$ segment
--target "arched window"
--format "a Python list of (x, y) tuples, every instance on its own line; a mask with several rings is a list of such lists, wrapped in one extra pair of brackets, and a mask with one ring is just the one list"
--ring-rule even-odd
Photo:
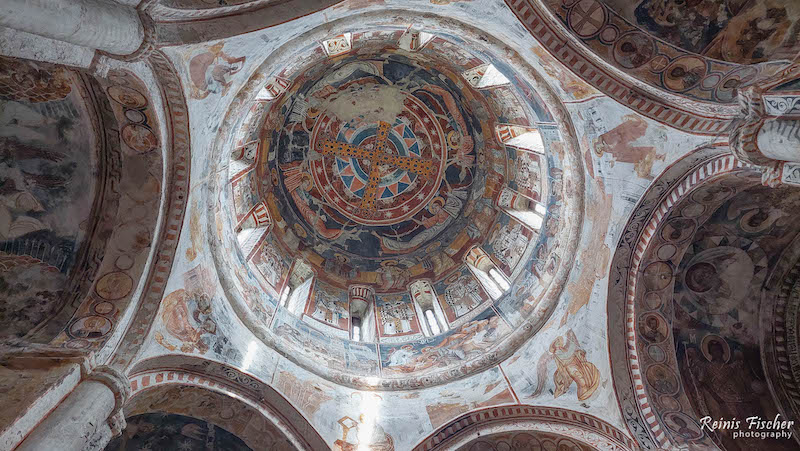
[(433, 310), (429, 309), (425, 311), (425, 316), (428, 327), (432, 333), (432, 335), (438, 335), (441, 331), (439, 327), (438, 322), (434, 315)]
[(281, 293), (280, 303), (289, 310), (293, 314), (301, 314), (305, 309), (313, 283), (314, 275), (312, 268), (304, 260), (296, 260), (293, 265), (285, 287)]
[(473, 247), (465, 256), (465, 262), (475, 277), (480, 282), (484, 289), (492, 298), (496, 300), (503, 296), (511, 287), (509, 282), (487, 254), (479, 247)]
[(537, 231), (541, 230), (546, 212), (546, 207), (542, 204), (531, 199), (505, 186), (498, 197), (498, 206), (515, 219), (532, 230)]
[(232, 179), (238, 178), (242, 172), (248, 170), (255, 163), (258, 153), (259, 144), (258, 141), (252, 141), (247, 143), (242, 146), (236, 147), (231, 153), (229, 173)]
[(350, 338), (355, 341), (371, 342), (377, 340), (377, 333), (375, 317), (375, 295), (371, 287), (355, 285), (349, 287), (348, 293), (350, 308)]
[(279, 97), (283, 94), (290, 84), (290, 81), (280, 77), (272, 77), (257, 95), (255, 101), (265, 102), (273, 100)]
[(462, 73), (463, 78), (473, 87), (479, 89), (510, 84), (510, 82), (493, 64), (483, 64), (472, 68)]
[(259, 244), (269, 231), (272, 222), (266, 205), (263, 201), (257, 203), (253, 209), (240, 221), (236, 228), (237, 240), (244, 256), (247, 261), (252, 257)]
[(423, 334), (427, 336), (436, 335), (447, 329), (447, 323), (433, 287), (429, 281), (425, 280), (416, 280), (409, 285), (409, 289), (418, 317), (423, 319), (420, 320)]
[(543, 154), (545, 153), (544, 144), (540, 130), (536, 128), (506, 124), (496, 125), (496, 134), (501, 143), (505, 145), (514, 147), (523, 150)]
[(355, 317), (351, 317), (352, 324), (352, 328), (351, 339), (357, 342), (361, 341), (361, 321), (360, 317)]
[(413, 29), (409, 29), (400, 37), (398, 44), (399, 48), (409, 51), (418, 51), (434, 38), (433, 34), (418, 30)]

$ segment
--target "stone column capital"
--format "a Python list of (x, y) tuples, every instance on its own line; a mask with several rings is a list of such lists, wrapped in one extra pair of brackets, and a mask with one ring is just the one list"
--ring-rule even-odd
[(761, 90), (751, 87), (738, 92), (740, 114), (731, 124), (729, 136), (729, 145), (732, 152), (740, 161), (750, 164), (760, 166), (773, 164), (775, 160), (765, 157), (758, 147), (757, 139), (758, 133), (765, 120), (766, 116)]
[(124, 404), (130, 396), (131, 391), (129, 382), (126, 376), (118, 370), (108, 366), (98, 366), (89, 375), (87, 379), (99, 382), (107, 386), (113, 393), (115, 401), (114, 412), (120, 412)]
[(776, 93), (766, 94), (764, 88), (750, 87), (739, 92), (740, 116), (730, 124), (729, 145), (732, 152), (741, 162), (760, 167), (762, 174), (762, 183), (767, 186), (774, 187), (784, 184), (800, 186), (800, 95), (788, 93)]

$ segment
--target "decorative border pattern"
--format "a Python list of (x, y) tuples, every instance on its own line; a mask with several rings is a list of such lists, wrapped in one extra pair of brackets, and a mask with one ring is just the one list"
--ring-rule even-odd
[(668, 168), (643, 196), (622, 233), (611, 265), (608, 298), (609, 352), (615, 388), (620, 408), (631, 433), (637, 440), (641, 449), (653, 449), (668, 446), (670, 442), (654, 411), (646, 390), (637, 345), (635, 326), (635, 300), (637, 279), (641, 276), (639, 268), (649, 244), (661, 222), (676, 204), (680, 201), (694, 188), (714, 178), (750, 167), (728, 153), (723, 143), (694, 151)]
[(587, 432), (596, 434), (622, 449), (632, 450), (636, 448), (636, 443), (620, 430), (606, 422), (590, 415), (566, 409), (553, 407), (538, 407), (521, 405), (511, 406), (494, 407), (473, 412), (463, 415), (441, 427), (427, 438), (414, 447), (414, 451), (428, 451), (438, 449), (445, 449), (457, 439), (478, 427), (502, 424), (510, 424), (528, 421), (553, 425), (563, 425), (568, 429), (575, 432), (576, 437), (571, 437), (583, 442)]
[(179, 237), (187, 207), (189, 189), (190, 157), (190, 138), (188, 110), (180, 79), (173, 65), (161, 51), (155, 51), (149, 55), (149, 62), (160, 83), (166, 112), (168, 135), (171, 139), (168, 155), (172, 158), (164, 161), (168, 175), (163, 187), (168, 190), (167, 201), (162, 208), (163, 221), (157, 243), (159, 249), (151, 266), (143, 294), (134, 317), (112, 358), (110, 366), (127, 368), (141, 347), (151, 327), (165, 290), (167, 280), (173, 265)]
[(327, 444), (307, 419), (288, 401), (279, 393), (267, 384), (252, 376), (224, 364), (196, 357), (180, 356), (163, 356), (139, 362), (135, 369), (142, 368), (129, 376), (131, 394), (128, 400), (145, 390), (164, 385), (190, 385), (210, 389), (234, 398), (240, 398), (253, 405), (258, 406), (265, 410), (268, 420), (284, 433), (297, 445), (304, 445), (304, 449), (315, 450), (327, 448)]
[[(499, 343), (479, 357), (456, 367), (423, 374), (411, 375), (400, 378), (374, 378), (367, 375), (327, 368), (300, 355), (277, 339), (270, 330), (264, 329), (237, 288), (232, 275), (221, 269), (226, 268), (223, 246), (216, 236), (216, 218), (214, 209), (209, 208), (207, 236), (221, 284), (231, 306), (238, 317), (256, 336), (282, 356), (321, 377), (337, 384), (357, 389), (378, 390), (408, 390), (434, 386), (460, 379), (485, 370), (506, 359), (541, 328), (554, 309), (572, 269), (571, 264), (559, 264), (541, 299), (525, 321)], [(518, 70), (528, 78), (528, 82), (541, 97), (558, 123), (566, 160), (564, 164), (571, 171), (564, 171), (563, 183), (571, 188), (569, 201), (559, 213), (565, 222), (564, 230), (557, 237), (561, 251), (561, 262), (571, 262), (577, 250), (584, 219), (584, 172), (580, 148), (569, 113), (550, 86), (532, 67), (521, 64)], [(361, 26), (367, 21), (389, 21), (401, 16), (405, 20), (432, 20), (440, 16), (401, 9), (387, 9), (348, 17), (332, 22), (324, 29), (316, 28), (288, 43), (254, 72), (259, 76), (275, 72), (275, 62), (292, 54), (300, 42), (307, 42), (338, 33), (357, 24)], [(245, 84), (234, 98), (220, 129), (210, 158), (215, 166), (208, 173), (219, 173), (229, 159), (230, 151), (225, 142), (236, 133), (234, 129), (238, 121), (230, 118), (242, 117), (263, 87), (264, 80), (255, 77)], [(469, 25), (451, 20), (450, 28), (458, 27), (464, 40), (482, 40), (481, 47), (504, 48), (499, 40)], [(220, 191), (220, 181), (209, 183), (209, 197), (215, 206)], [(521, 61), (517, 54), (511, 57)]]
[(568, 37), (569, 33), (563, 25), (552, 20), (541, 9), (539, 2), (532, 0), (505, 0), (506, 3), (535, 39), (562, 63), (587, 83), (624, 105), (649, 118), (686, 132), (704, 135), (717, 135), (725, 132), (731, 119), (739, 109), (735, 105), (727, 106), (719, 104), (720, 115), (706, 116), (691, 112), (691, 103), (697, 103), (686, 98), (687, 108), (671, 104), (621, 80), (609, 71), (601, 67), (589, 58), (586, 50), (574, 45)]
[(798, 311), (800, 311), (800, 235), (789, 244), (773, 270), (770, 278), (764, 285), (764, 295), (761, 300), (760, 319), (762, 359), (766, 376), (771, 383), (772, 391), (783, 414), (789, 420), (795, 420), (794, 430), (796, 435), (800, 430), (797, 420), (800, 416), (800, 379), (798, 372), (800, 357), (798, 353)]
[(205, 9), (182, 9), (165, 6), (156, 1), (144, 2), (137, 9), (152, 19), (152, 33), (156, 38), (155, 42), (157, 46), (182, 45), (222, 39), (279, 25), (312, 14), (341, 3), (344, 0), (317, 0), (310, 2), (299, 0), (254, 0), (243, 4)]
[(800, 391), (797, 384), (798, 359), (797, 352), (798, 347), (797, 328), (797, 316), (800, 305), (800, 264), (792, 269), (782, 285), (775, 311), (774, 325), (775, 339), (775, 359), (778, 363), (777, 368), (781, 385), (791, 401), (792, 410), (800, 410)]

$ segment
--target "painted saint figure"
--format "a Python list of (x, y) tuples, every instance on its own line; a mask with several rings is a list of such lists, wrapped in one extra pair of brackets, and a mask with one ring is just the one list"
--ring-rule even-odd
[(338, 422), (342, 428), (342, 438), (335, 441), (333, 447), (333, 451), (394, 451), (394, 440), (381, 426), (373, 421), (368, 421), (362, 413), (357, 421), (347, 416), (341, 418)]
[(233, 57), (223, 52), (224, 43), (220, 42), (212, 46), (208, 50), (193, 57), (189, 64), (189, 71), (192, 82), (192, 98), (203, 99), (213, 93), (221, 93), (224, 97), (232, 83), (229, 77), (241, 71), (246, 57)]
[(549, 362), (555, 359), (557, 367), (553, 375), (553, 380), (555, 384), (554, 399), (566, 393), (574, 381), (577, 386), (577, 397), (580, 402), (590, 398), (600, 384), (600, 374), (596, 366), (589, 362), (586, 357), (586, 352), (581, 347), (573, 331), (569, 329), (566, 334), (566, 341), (562, 335), (558, 337), (550, 344), (549, 351), (541, 357), (537, 366), (537, 387), (533, 394), (534, 397), (540, 395), (545, 385), (545, 373)]

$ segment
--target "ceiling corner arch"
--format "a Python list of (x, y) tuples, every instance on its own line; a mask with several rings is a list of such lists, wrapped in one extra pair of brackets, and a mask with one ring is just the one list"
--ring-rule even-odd
[(187, 208), (190, 179), (191, 151), (188, 110), (180, 78), (170, 60), (160, 51), (152, 51), (147, 60), (159, 84), (163, 98), (166, 121), (164, 125), (169, 132), (168, 141), (164, 144), (170, 151), (164, 153), (172, 158), (168, 161), (164, 161), (166, 175), (163, 198), (159, 214), (162, 219), (155, 243), (157, 250), (151, 263), (142, 295), (124, 334), (123, 338), (110, 359), (110, 365), (119, 368), (126, 368), (133, 363), (135, 356), (141, 347), (157, 313), (175, 257), (177, 247)]
[(635, 314), (634, 309), (635, 281), (643, 254), (661, 219), (665, 218), (671, 208), (687, 195), (690, 190), (708, 180), (747, 169), (726, 151), (726, 145), (702, 147), (684, 157), (665, 170), (651, 185), (634, 209), (617, 245), (611, 264), (607, 307), (608, 311), (609, 349), (614, 386), (621, 411), (630, 431), (642, 449), (656, 449), (667, 445), (670, 441), (657, 417), (651, 413), (645, 414), (643, 410), (651, 410), (650, 401), (643, 387), (641, 369), (635, 361), (636, 338), (635, 331), (629, 325)]
[[(143, 360), (137, 363), (128, 377), (131, 385), (131, 396), (125, 406), (126, 417), (163, 409), (170, 413), (194, 416), (205, 416), (207, 420), (239, 436), (253, 449), (265, 449), (280, 443), (288, 443), (297, 448), (310, 450), (325, 449), (326, 443), (308, 420), (283, 396), (267, 384), (228, 365), (198, 357), (170, 355)], [(251, 412), (243, 416), (250, 422), (256, 416), (259, 427), (242, 423), (235, 415), (223, 415), (219, 412), (204, 407), (203, 399), (208, 396), (239, 406), (237, 412)], [(179, 401), (180, 397), (168, 393), (187, 391), (188, 401)], [(270, 442), (258, 431), (265, 428), (272, 429)], [(163, 398), (171, 398), (171, 402), (162, 403)]]
[(694, 54), (660, 39), (631, 24), (604, 2), (596, 0), (555, 1), (547, 0), (504, 0), (535, 39), (541, 43), (549, 52), (589, 84), (624, 105), (645, 116), (683, 131), (704, 135), (716, 135), (724, 132), (738, 112), (737, 89), (757, 84), (769, 87), (790, 80), (797, 64), (787, 60), (754, 64), (741, 64), (714, 59), (707, 56)]
[(282, 24), (325, 9), (342, 2), (344, 0), (319, 0), (315, 1), (297, 0), (220, 0), (216, 6), (210, 6), (210, 2), (194, 0), (161, 0), (152, 2), (142, 10), (152, 18), (152, 31), (159, 46), (179, 45), (217, 40)]
[(522, 405), (487, 408), (464, 414), (440, 427), (436, 431), (413, 448), (414, 451), (430, 451), (444, 449), (458, 449), (469, 444), (477, 438), (492, 434), (509, 432), (548, 433), (572, 439), (593, 449), (604, 450), (637, 450), (636, 443), (623, 432), (606, 422), (593, 416), (563, 408)]
[[(730, 416), (739, 405), (763, 416), (773, 416), (777, 410), (793, 418), (793, 404), (769, 385), (788, 380), (781, 375), (770, 374), (769, 358), (787, 347), (758, 334), (759, 324), (771, 330), (773, 319), (780, 330), (790, 287), (794, 284), (788, 262), (775, 271), (781, 253), (785, 262), (798, 252), (789, 245), (798, 232), (790, 221), (775, 222), (797, 203), (797, 191), (786, 187), (780, 194), (760, 184), (759, 172), (726, 153), (724, 143), (695, 150), (668, 168), (644, 195), (623, 232), (612, 261), (608, 299), (609, 350), (616, 396), (630, 431), (643, 449), (689, 446), (717, 446), (735, 450), (740, 445), (726, 432), (702, 430), (698, 418)], [(732, 279), (721, 271), (735, 267), (738, 275)], [(742, 282), (743, 286), (728, 292), (730, 285)], [(741, 394), (732, 394), (744, 386), (750, 387)], [(776, 443), (769, 446), (789, 446)]]

